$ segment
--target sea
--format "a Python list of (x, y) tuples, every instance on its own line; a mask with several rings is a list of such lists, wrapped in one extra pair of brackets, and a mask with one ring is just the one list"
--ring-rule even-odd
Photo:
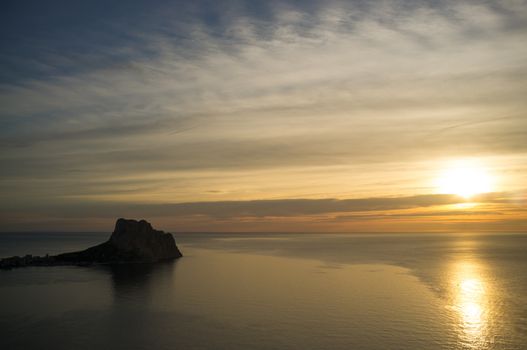
[[(515, 233), (476, 234), (472, 233), (374, 233), (352, 234), (176, 233), (174, 238), (185, 257), (169, 263), (102, 266), (32, 267), (0, 271), (0, 349), (186, 349), (366, 349), (527, 349), (527, 234)], [(29, 254), (42, 255), (79, 250), (106, 240), (110, 234), (92, 233), (0, 233), (0, 257)]]

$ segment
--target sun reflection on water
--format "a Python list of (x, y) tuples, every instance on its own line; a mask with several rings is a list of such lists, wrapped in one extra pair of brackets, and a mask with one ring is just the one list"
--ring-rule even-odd
[(481, 266), (474, 262), (463, 261), (456, 264), (454, 279), (454, 309), (458, 312), (459, 320), (460, 336), (465, 346), (477, 349), (485, 349), (488, 342), (488, 317), (489, 316), (487, 287), (481, 274)]

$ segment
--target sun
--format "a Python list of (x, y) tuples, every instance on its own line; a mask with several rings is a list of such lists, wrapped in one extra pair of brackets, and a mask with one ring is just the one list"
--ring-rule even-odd
[(453, 162), (445, 168), (437, 179), (437, 188), (439, 193), (448, 194), (453, 194), (458, 195), (467, 199), (475, 195), (492, 191), (493, 181), (491, 176), (486, 168), (474, 161), (466, 160)]

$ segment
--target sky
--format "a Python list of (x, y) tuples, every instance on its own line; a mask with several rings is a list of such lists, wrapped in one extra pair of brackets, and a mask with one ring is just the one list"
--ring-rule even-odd
[[(111, 231), (116, 217), (147, 219), (156, 227), (175, 232), (330, 232), (527, 231), (527, 1), (114, 1), (3, 1), (0, 6), (0, 231)], [(467, 198), (437, 185), (455, 163), (472, 169), (458, 188), (479, 182), (482, 172), (490, 184)]]

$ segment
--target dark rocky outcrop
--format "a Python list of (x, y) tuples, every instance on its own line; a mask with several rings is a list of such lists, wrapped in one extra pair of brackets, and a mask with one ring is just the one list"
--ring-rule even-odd
[(153, 229), (150, 223), (144, 220), (139, 221), (123, 219), (122, 218), (117, 220), (114, 231), (108, 241), (81, 251), (61, 254), (53, 256), (47, 256), (42, 257), (27, 255), (23, 257), (13, 257), (0, 260), (0, 268), (10, 268), (28, 266), (84, 265), (97, 264), (130, 263), (153, 263), (163, 261), (176, 259), (183, 256), (175, 244), (173, 236), (169, 233)]

